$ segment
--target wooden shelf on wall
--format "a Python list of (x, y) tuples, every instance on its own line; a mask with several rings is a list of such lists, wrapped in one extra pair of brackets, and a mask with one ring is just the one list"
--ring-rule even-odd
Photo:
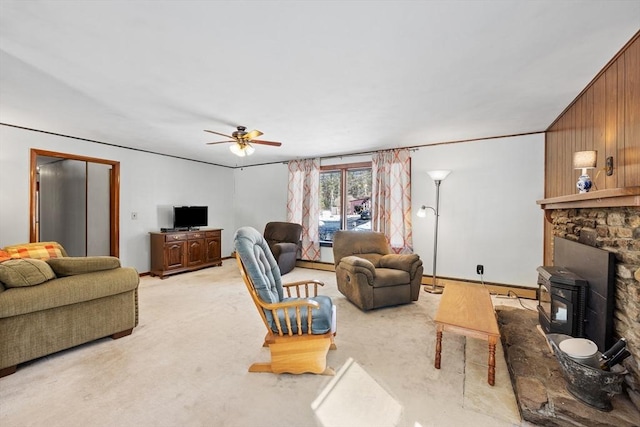
[(628, 187), (593, 191), (586, 193), (570, 195), (544, 199), (536, 201), (542, 208), (546, 210), (580, 208), (594, 208), (617, 207), (640, 206), (640, 186)]

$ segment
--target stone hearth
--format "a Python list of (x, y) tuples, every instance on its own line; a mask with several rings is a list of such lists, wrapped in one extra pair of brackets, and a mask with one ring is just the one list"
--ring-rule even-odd
[(640, 280), (633, 276), (640, 268), (640, 207), (632, 206), (628, 207), (614, 207), (563, 209), (553, 210), (550, 216), (553, 227), (553, 236), (575, 241), (615, 253), (616, 259), (614, 330), (614, 339), (625, 337), (632, 356), (625, 365), (630, 373), (625, 378), (629, 395), (637, 408), (640, 409)]
[(537, 425), (559, 427), (591, 426), (596, 427), (607, 426), (624, 427), (638, 426), (640, 422), (640, 414), (626, 394), (616, 395), (612, 401), (614, 409), (610, 412), (602, 412), (579, 401), (568, 392), (557, 360), (547, 345), (545, 338), (538, 329), (538, 314), (534, 311), (500, 307), (497, 312), (503, 348), (522, 418), (526, 421)]

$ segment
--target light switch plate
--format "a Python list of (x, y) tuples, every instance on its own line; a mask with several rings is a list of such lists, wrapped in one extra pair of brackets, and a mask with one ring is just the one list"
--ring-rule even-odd
[(613, 175), (613, 158), (614, 157), (610, 156), (606, 158), (606, 175), (609, 176)]

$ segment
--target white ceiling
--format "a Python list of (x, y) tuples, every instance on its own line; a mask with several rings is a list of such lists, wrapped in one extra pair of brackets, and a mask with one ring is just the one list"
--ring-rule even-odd
[[(544, 131), (630, 38), (640, 29), (640, 0), (532, 1), (124, 1), (26, 1), (0, 0), (0, 122), (227, 166), (238, 166), (460, 140)], [(238, 124), (264, 132), (262, 139), (284, 142), (282, 147), (256, 146), (255, 155), (241, 159), (230, 153), (227, 144), (211, 146), (204, 143), (221, 140), (203, 128), (230, 134)]]

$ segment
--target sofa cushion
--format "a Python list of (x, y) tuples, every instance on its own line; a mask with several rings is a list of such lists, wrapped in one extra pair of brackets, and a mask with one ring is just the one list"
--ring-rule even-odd
[(51, 266), (57, 277), (62, 277), (88, 273), (91, 272), (109, 270), (121, 267), (119, 258), (108, 256), (90, 256), (88, 257), (74, 257), (52, 258), (47, 260), (48, 265)]
[(276, 243), (271, 246), (272, 252), (274, 256), (274, 257), (278, 258), (280, 254), (289, 253), (297, 253), (298, 249), (298, 245), (294, 243), (280, 242), (281, 243)]
[(5, 247), (4, 250), (9, 253), (12, 258), (25, 258), (40, 259), (59, 258), (67, 255), (63, 247), (58, 242), (35, 242), (9, 246)]
[(363, 257), (353, 255), (355, 256), (348, 256), (341, 259), (341, 264), (356, 267), (361, 267), (370, 271), (373, 273), (375, 270), (375, 266), (372, 262), (367, 259)]
[(383, 255), (376, 253), (361, 253), (360, 254), (356, 254), (352, 255), (357, 257), (362, 258), (370, 262), (376, 268), (380, 267), (380, 259), (381, 259)]
[(410, 277), (409, 272), (400, 270), (384, 268), (376, 268), (376, 275), (374, 279), (373, 288), (402, 285), (410, 284)]
[(39, 285), (56, 277), (52, 269), (45, 261), (34, 259), (22, 258), (24, 259), (11, 259), (4, 262), (0, 263), (0, 281), (8, 288), (24, 287), (28, 286)]
[[(258, 295), (263, 302), (270, 303), (277, 303), (282, 301), (284, 295), (279, 267), (268, 246), (264, 237), (251, 227), (241, 227), (236, 232), (234, 238), (234, 242), (237, 253), (240, 257), (246, 269), (247, 274), (254, 286)], [(265, 314), (268, 320), (272, 320), (271, 313), (269, 310), (265, 310)]]
[(414, 264), (421, 260), (417, 254), (388, 254), (380, 258), (380, 267), (386, 268), (397, 269), (406, 271), (410, 271), (416, 268)]
[(11, 255), (7, 252), (3, 250), (0, 250), (0, 263), (9, 259), (11, 259)]
[[(309, 299), (317, 302), (320, 307), (312, 311), (312, 334), (323, 334), (329, 332), (332, 326), (332, 318), (333, 304), (331, 298), (327, 296), (320, 295)], [(308, 332), (308, 309), (300, 309), (302, 334)], [(289, 332), (286, 322), (286, 318), (285, 309), (277, 310), (280, 323), (283, 333), (288, 334)], [(291, 330), (293, 334), (298, 334), (298, 327), (294, 320), (292, 320)], [(304, 300), (304, 298), (287, 297), (281, 302)], [(295, 319), (296, 317), (294, 308), (287, 309), (290, 318)], [(271, 325), (272, 332), (278, 333), (277, 325), (274, 319)]]
[(58, 278), (48, 281), (38, 286), (8, 289), (0, 293), (0, 318), (8, 317), (79, 303), (122, 293), (133, 291), (139, 286), (139, 276), (136, 270), (130, 267), (123, 267), (116, 269)]
[(334, 234), (333, 248), (334, 260), (334, 264), (336, 267), (344, 256), (354, 255), (365, 258), (372, 262), (377, 268), (380, 256), (390, 253), (389, 246), (383, 233), (366, 231), (340, 230)]

